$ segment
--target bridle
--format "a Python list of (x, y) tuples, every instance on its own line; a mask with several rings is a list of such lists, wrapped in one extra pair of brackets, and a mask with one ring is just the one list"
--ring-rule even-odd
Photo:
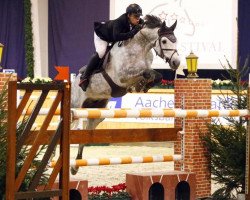
[[(161, 32), (159, 28), (158, 33), (158, 37), (154, 43), (153, 42), (153, 47), (155, 52), (157, 56), (161, 57), (163, 60), (165, 57), (166, 62), (170, 63), (171, 60), (174, 54), (177, 53), (178, 56), (178, 52), (177, 49), (169, 48), (163, 48), (161, 44), (161, 41), (162, 37), (165, 37), (172, 42), (176, 42), (176, 39), (173, 32)], [(164, 55), (164, 51), (173, 51), (170, 57), (167, 57)], [(156, 47), (156, 45), (157, 41), (158, 41), (160, 48), (160, 53), (157, 52), (154, 47)], [(141, 30), (140, 29), (140, 34), (150, 43), (152, 42), (150, 41), (149, 41), (147, 37), (143, 34)]]
[[(169, 48), (163, 48), (161, 42), (162, 37), (166, 37), (169, 40), (174, 43), (176, 42), (176, 37), (175, 37), (173, 32), (167, 31), (168, 32), (163, 32), (159, 31), (162, 29), (159, 29), (158, 32), (158, 36), (159, 36), (155, 43), (158, 41), (160, 48), (160, 54), (154, 49), (156, 53), (156, 55), (157, 55), (163, 59), (165, 58), (168, 63), (170, 62), (174, 54), (177, 53), (178, 56), (178, 54), (177, 49)], [(172, 51), (172, 53), (170, 57), (165, 57), (164, 52), (165, 51)], [(156, 44), (155, 45), (156, 47)]]

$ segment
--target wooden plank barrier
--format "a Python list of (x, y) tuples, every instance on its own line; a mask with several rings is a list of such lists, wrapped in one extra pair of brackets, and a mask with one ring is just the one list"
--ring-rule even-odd
[[(85, 130), (70, 130), (69, 139), (69, 144), (91, 144), (96, 143), (94, 144), (107, 143), (114, 143), (137, 142), (149, 142), (172, 141), (176, 141), (178, 131), (181, 131), (181, 128), (152, 128), (148, 129), (112, 129), (106, 130), (108, 129)], [(41, 139), (39, 142), (40, 145), (44, 144), (48, 144), (50, 136), (54, 134), (54, 130), (45, 130), (41, 135)], [(26, 140), (26, 144), (32, 145), (33, 142), (37, 135), (39, 131), (31, 131), (31, 133)]]
[[(8, 151), (7, 176), (9, 177), (6, 181), (7, 185), (6, 194), (6, 200), (19, 199), (60, 196), (64, 199), (68, 199), (69, 195), (69, 143), (73, 144), (77, 144), (81, 143), (85, 144), (98, 143), (141, 142), (156, 141), (175, 141), (177, 138), (177, 132), (181, 130), (180, 128), (161, 128), (139, 129), (114, 129), (108, 130), (104, 129), (92, 130), (69, 130), (70, 116), (70, 89), (69, 84), (18, 84), (15, 82), (10, 82), (9, 84), (8, 133)], [(148, 162), (164, 162), (182, 159), (180, 155), (166, 155), (162, 156), (133, 157), (102, 159), (97, 162), (102, 165), (118, 163), (120, 159), (121, 164)], [(24, 179), (39, 148), (39, 146), (47, 143), (48, 147), (41, 161), (41, 163), (29, 187), (28, 191), (24, 192), (20, 192), (20, 187)], [(48, 182), (43, 191), (36, 191), (39, 181), (51, 155), (57, 144), (60, 144), (60, 154), (57, 162), (53, 164), (53, 170), (49, 178)], [(16, 158), (24, 145), (31, 145), (30, 151), (24, 161), (25, 162), (18, 173), (15, 168)], [(21, 135), (17, 141), (16, 130), (18, 120), (22, 119), (23, 115), (29, 118)], [(56, 95), (51, 104), (50, 108), (44, 108), (43, 105), (51, 90), (57, 91)], [(58, 115), (59, 122), (56, 130), (47, 130), (52, 118), (54, 115)], [(36, 122), (36, 118), (40, 115), (46, 116), (39, 130), (33, 130), (32, 127)], [(71, 164), (75, 162), (79, 165), (87, 164), (92, 165), (98, 161), (91, 159), (89, 160), (71, 161)], [(17, 96), (17, 90), (23, 90), (25, 91), (20, 102), (16, 108)], [(33, 91), (41, 91), (40, 95), (35, 102), (31, 99)], [(52, 189), (54, 183), (59, 173), (60, 187), (57, 189)], [(28, 106), (32, 100), (32, 107)]]
[[(7, 160), (6, 185), (6, 200), (21, 199), (27, 199), (59, 196), (64, 200), (69, 200), (69, 149), (70, 105), (70, 86), (68, 83), (46, 84), (16, 84), (18, 82), (10, 81), (8, 85), (8, 121), (7, 144)], [(20, 189), (25, 178), (40, 147), (40, 142), (43, 138), (43, 134), (47, 129), (52, 118), (59, 105), (61, 103), (60, 112), (60, 122), (59, 122), (56, 130), (54, 130), (48, 138), (48, 146), (42, 158), (41, 163), (37, 168), (35, 174), (30, 181), (30, 183), (27, 187), (25, 192), (21, 192)], [(30, 131), (48, 94), (52, 90), (58, 92), (45, 118), (41, 127), (33, 141), (28, 153), (18, 171), (16, 165), (16, 160), (25, 144), (28, 137), (30, 137), (31, 131)], [(58, 142), (60, 145), (60, 157), (56, 167), (53, 170), (49, 178), (46, 190), (40, 191), (36, 191), (43, 173), (52, 154)], [(19, 119), (27, 105), (32, 92), (36, 90), (40, 90), (41, 94), (28, 117), (24, 128), (19, 136), (17, 136), (17, 126)], [(17, 90), (25, 90), (25, 93), (17, 108), (16, 106), (17, 98)], [(60, 188), (54, 190), (51, 188), (56, 179), (57, 175), (59, 175)]]

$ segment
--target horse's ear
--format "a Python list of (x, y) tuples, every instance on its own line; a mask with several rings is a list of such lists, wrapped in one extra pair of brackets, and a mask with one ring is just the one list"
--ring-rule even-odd
[(173, 31), (174, 31), (176, 27), (177, 23), (177, 19), (174, 24), (169, 28)]
[(161, 25), (160, 30), (160, 32), (164, 32), (168, 30), (169, 29), (166, 25), (166, 24), (165, 20)]
[(166, 22), (165, 21), (163, 22), (161, 27), (166, 27)]

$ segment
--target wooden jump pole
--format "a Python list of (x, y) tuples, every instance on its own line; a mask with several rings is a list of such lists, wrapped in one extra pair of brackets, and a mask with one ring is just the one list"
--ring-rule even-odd
[[(70, 160), (70, 166), (76, 166), (80, 167), (85, 166), (89, 166), (108, 165), (129, 164), (140, 163), (146, 163), (165, 162), (178, 161), (182, 160), (182, 159), (181, 155), (156, 155), (154, 156), (132, 156), (122, 157), (102, 158), (94, 158), (84, 159)], [(49, 163), (49, 166), (53, 168), (56, 164), (56, 161), (53, 161)]]

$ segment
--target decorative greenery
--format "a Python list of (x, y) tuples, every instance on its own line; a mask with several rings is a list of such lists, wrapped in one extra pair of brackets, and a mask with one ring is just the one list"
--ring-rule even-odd
[(48, 77), (46, 78), (40, 77), (36, 77), (32, 79), (31, 77), (27, 77), (21, 81), (23, 82), (21, 83), (28, 83), (37, 84), (52, 83), (53, 81), (52, 79)]
[(88, 199), (91, 200), (131, 200), (131, 199), (130, 195), (126, 192), (126, 187), (125, 183), (120, 184), (116, 185), (115, 185), (111, 187), (104, 186), (90, 187), (88, 189)]
[[(222, 80), (218, 79), (216, 80), (212, 80), (212, 88), (215, 89), (231, 89), (234, 85), (234, 83), (230, 80)], [(240, 84), (242, 85), (246, 85), (246, 87), (248, 83), (246, 82), (248, 81), (241, 81)]]
[[(207, 135), (203, 137), (204, 143), (206, 147), (207, 147), (211, 157), (211, 166), (212, 179), (221, 185), (221, 188), (215, 191), (213, 195), (213, 199), (218, 200), (222, 200), (226, 199), (235, 198), (234, 194), (240, 192), (244, 193), (245, 187), (245, 174), (246, 152), (246, 124), (247, 120), (243, 117), (233, 118), (228, 117), (224, 119), (227, 121), (227, 126), (224, 126), (219, 119), (213, 121), (213, 123), (207, 125), (209, 131)], [(219, 99), (225, 109), (247, 109), (247, 84), (241, 81), (241, 76), (245, 74), (248, 69), (248, 61), (247, 59), (245, 66), (241, 71), (238, 69), (235, 71), (227, 60), (228, 67), (223, 66), (226, 69), (230, 76), (231, 81), (228, 84), (232, 86), (230, 88), (234, 96), (230, 96), (223, 94)]]
[(7, 143), (7, 120), (7, 84), (5, 84), (2, 90), (1, 92), (0, 90), (0, 199), (3, 199), (4, 197), (5, 192), (6, 188), (5, 186), (6, 176), (6, 161)]
[[(7, 151), (7, 90), (7, 81), (3, 88), (0, 92), (0, 199), (4, 199), (6, 187), (6, 173)], [(29, 186), (31, 181), (32, 181), (37, 169), (41, 163), (41, 162), (42, 161), (38, 160), (38, 156), (42, 153), (43, 153), (45, 146), (43, 146), (37, 153), (31, 165), (31, 167), (26, 175), (24, 180), (20, 188), (20, 191), (25, 191), (27, 190)], [(29, 151), (29, 147), (26, 145), (24, 145), (21, 150), (16, 160), (16, 171), (19, 172)], [(22, 121), (17, 124), (17, 131), (16, 133), (18, 138), (19, 138), (23, 130), (26, 125), (27, 120), (25, 117)], [(48, 181), (48, 176), (44, 173), (39, 184), (44, 184)]]
[[(212, 82), (212, 89), (226, 90), (230, 90), (233, 86), (233, 84), (231, 80), (226, 80), (216, 79), (218, 80), (214, 80), (210, 81)], [(174, 89), (174, 80), (165, 80), (163, 78), (160, 84), (155, 86), (154, 88), (163, 89)], [(240, 85), (246, 85), (249, 84), (245, 81), (241, 81)]]
[(27, 71), (27, 75), (33, 78), (34, 76), (34, 56), (33, 37), (32, 29), (31, 12), (31, 1), (29, 0), (24, 0), (24, 13), (25, 11), (24, 20), (25, 38), (25, 55)]

